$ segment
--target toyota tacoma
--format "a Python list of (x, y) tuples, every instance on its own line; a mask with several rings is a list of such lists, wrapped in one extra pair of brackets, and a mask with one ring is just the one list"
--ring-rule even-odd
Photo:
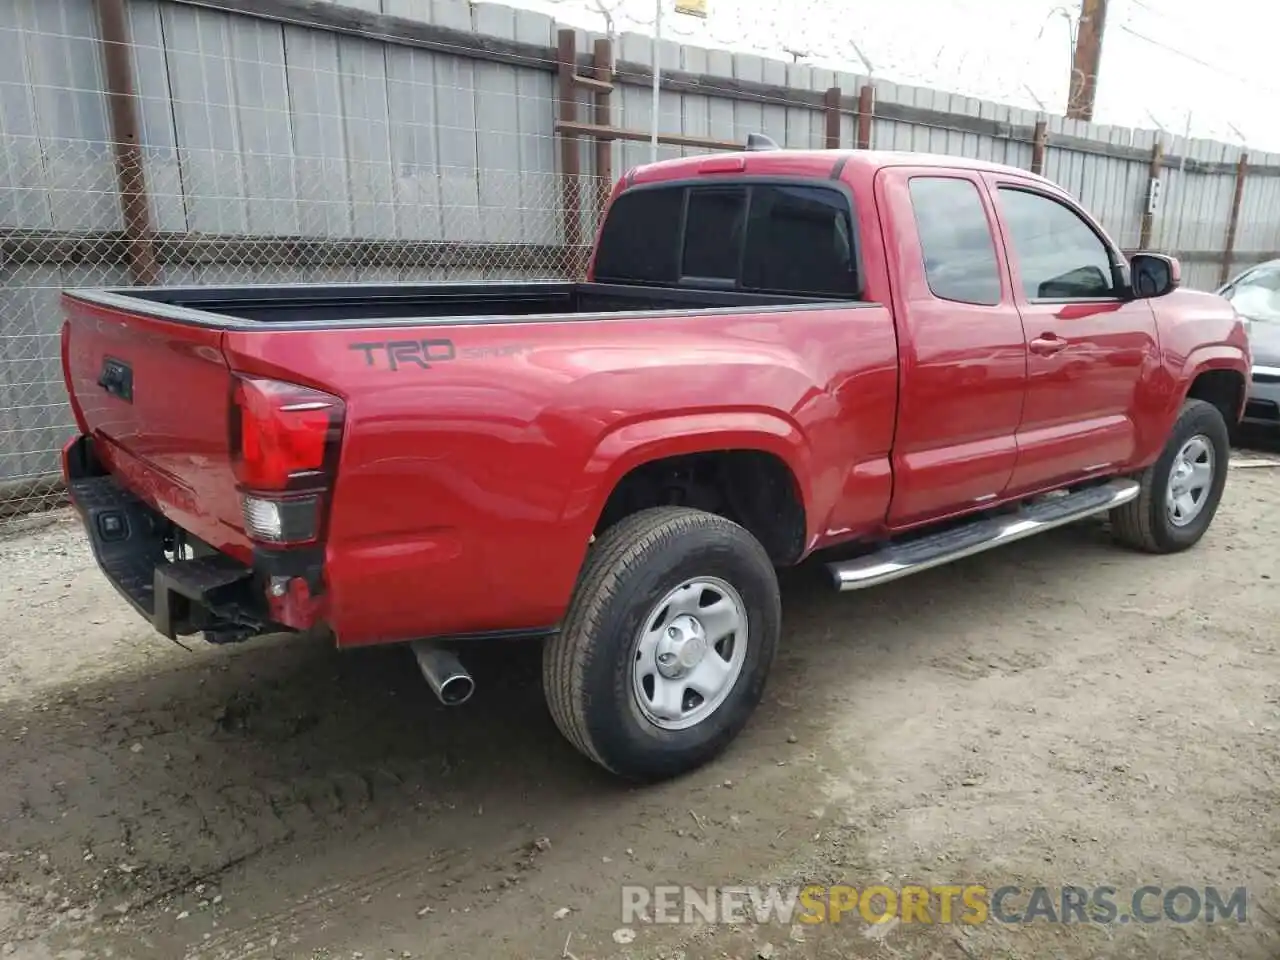
[(79, 434), (64, 449), (65, 479), (103, 573), (161, 634), (224, 641), (321, 627), (342, 648), (406, 642), (439, 698), (459, 704), (472, 692), (465, 651), (492, 638), (525, 637), (542, 643), (544, 694), (557, 727), (584, 755), (624, 778), (655, 781), (706, 763), (741, 731), (761, 697), (783, 627), (776, 570), (817, 555), (838, 590), (860, 590), (1086, 517), (1109, 517), (1114, 538), (1132, 549), (1168, 554), (1193, 546), (1210, 526), (1227, 481), (1228, 430), (1240, 420), (1251, 365), (1245, 328), (1226, 299), (1181, 287), (1178, 261), (1152, 252), (1127, 255), (1065, 190), (1024, 170), (963, 158), (864, 151), (788, 151), (756, 143), (756, 149), (653, 163), (630, 171), (614, 186), (584, 282), (377, 283), (66, 290), (62, 364)]

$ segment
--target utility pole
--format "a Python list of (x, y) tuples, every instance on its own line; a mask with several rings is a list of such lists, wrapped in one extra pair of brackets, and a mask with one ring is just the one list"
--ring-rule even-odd
[(1107, 0), (1082, 0), (1080, 16), (1078, 22), (1069, 87), (1067, 118), (1088, 121), (1092, 121), (1107, 9)]

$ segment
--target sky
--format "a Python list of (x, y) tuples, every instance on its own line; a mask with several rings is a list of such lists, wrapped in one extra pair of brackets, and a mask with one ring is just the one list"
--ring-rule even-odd
[[(653, 33), (655, 2), (664, 2), (663, 37), (696, 45), (746, 51), (845, 70), (895, 82), (932, 87), (1034, 110), (1063, 113), (1067, 99), (1072, 38), (1081, 0), (707, 0), (708, 20), (674, 14), (674, 0), (510, 0), (515, 5), (548, 13), (565, 23), (604, 32), (601, 5), (611, 10), (617, 32)], [(1280, 3), (1249, 0), (1110, 0), (1094, 118), (1095, 122), (1168, 131), (1280, 153), (1280, 74), (1273, 66), (1280, 51)]]

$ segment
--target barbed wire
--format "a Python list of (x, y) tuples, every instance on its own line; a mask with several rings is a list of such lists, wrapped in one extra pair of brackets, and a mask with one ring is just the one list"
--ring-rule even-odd
[[(843, 0), (719, 0), (710, 0), (706, 21), (671, 15), (663, 18), (663, 34), (704, 46), (767, 55), (830, 69), (855, 71), (883, 81), (942, 89), (957, 94), (1057, 114), (1088, 79), (1070, 66), (1080, 0), (905, 0), (878, 8), (875, 19), (851, 16)], [(1280, 8), (1241, 8), (1251, 21), (1264, 18), (1272, 27), (1242, 29), (1239, 20), (1222, 15), (1194, 17), (1145, 0), (1112, 0), (1095, 121), (1123, 126), (1143, 127), (1150, 111), (1171, 134), (1227, 140), (1280, 151), (1280, 116), (1267, 103), (1280, 85), (1272, 76), (1267, 46), (1280, 30)], [(592, 4), (607, 3), (613, 32), (651, 33), (655, 0), (518, 0), (523, 5), (545, 10), (591, 30), (600, 28), (591, 16)], [(1158, 83), (1125, 70), (1126, 61), (1138, 56), (1128, 39), (1158, 51)], [(1250, 34), (1255, 48), (1242, 69), (1239, 34)], [(1206, 76), (1189, 78), (1186, 66), (1199, 67)], [(1206, 21), (1227, 25), (1206, 34)], [(1196, 90), (1211, 81), (1215, 92)]]
[[(908, 32), (885, 27), (882, 35), (853, 29), (837, 16), (838, 0), (797, 0), (785, 5), (773, 0), (738, 0), (733, 4), (711, 1), (708, 21), (671, 15), (664, 18), (664, 31), (672, 40), (691, 40), (727, 49), (767, 54), (821, 68), (857, 71), (878, 80), (944, 89), (954, 93), (1047, 112), (1060, 112), (1069, 97), (1087, 79), (1071, 71), (1069, 61), (1076, 5), (1021, 3), (1016, 8), (1025, 12), (1001, 30), (1000, 57), (993, 57), (967, 35), (955, 35), (954, 23), (990, 21), (989, 0), (933, 0), (935, 28), (926, 23)], [(1135, 96), (1115, 92), (1114, 67), (1108, 67), (1113, 82), (1100, 85), (1098, 119), (1138, 127), (1152, 117), (1162, 130), (1280, 148), (1280, 120), (1271, 120), (1272, 110), (1232, 110), (1230, 97), (1219, 96), (1213, 108), (1187, 108), (1185, 95), (1162, 104), (1160, 93), (1168, 84), (1147, 85), (1140, 110), (1134, 111)], [(1259, 90), (1274, 94), (1278, 85), (1265, 75), (1257, 77), (1234, 70), (1220, 50), (1204, 57), (1161, 38), (1151, 27), (1150, 20), (1188, 34), (1188, 24), (1173, 13), (1138, 0), (1119, 0), (1119, 21), (1112, 14), (1115, 34), (1150, 46), (1178, 62), (1197, 66), (1255, 99)], [(652, 29), (654, 0), (516, 0), (611, 35)], [(291, 64), (290, 73), (308, 72), (348, 79), (363, 78), (368, 69), (385, 76), (389, 88), (402, 83), (388, 61), (380, 68), (364, 64), (360, 48), (338, 44), (337, 55), (355, 62), (335, 70)], [(267, 60), (260, 49), (251, 54), (219, 49), (215, 43), (196, 51), (199, 56), (267, 76), (280, 65)], [(135, 39), (135, 48), (162, 56), (174, 53), (172, 45), (150, 43)], [(42, 26), (40, 33), (47, 38), (84, 43), (85, 37)], [(489, 96), (544, 99), (553, 96), (495, 90)], [(211, 107), (233, 105), (218, 102), (216, 90), (203, 89), (201, 98)], [(34, 27), (0, 23), (0, 32), (31, 33)], [(1008, 50), (1023, 51), (1017, 60), (1009, 59)], [(1053, 25), (1060, 21), (1066, 29), (1058, 35)], [(551, 57), (536, 61), (554, 67)], [(237, 109), (252, 110), (252, 105), (238, 103)], [(75, 83), (61, 88), (76, 93)], [(1268, 135), (1263, 126), (1277, 128)]]

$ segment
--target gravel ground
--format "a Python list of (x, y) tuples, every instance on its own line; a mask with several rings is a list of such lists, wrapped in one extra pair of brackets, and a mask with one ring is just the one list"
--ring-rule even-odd
[[(693, 958), (886, 957), (911, 958), (1280, 957), (1280, 666), (1274, 578), (1280, 578), (1280, 469), (1235, 467), (1216, 524), (1196, 551), (1173, 557), (1143, 557), (1110, 546), (1101, 524), (1081, 524), (856, 596), (833, 595), (815, 566), (790, 572), (785, 586), (783, 650), (755, 720), (721, 760), (682, 780), (640, 790), (620, 785), (579, 757), (557, 734), (541, 702), (536, 648), (502, 643), (474, 652), (478, 694), (459, 710), (436, 705), (403, 648), (339, 653), (315, 637), (265, 638), (241, 646), (180, 648), (153, 634), (101, 579), (72, 517), (58, 512), (0, 535), (0, 954), (17, 957), (274, 957)], [(1246, 922), (869, 924), (858, 918), (833, 925), (622, 925), (620, 885), (776, 883), (1116, 886), (1121, 901), (1140, 885), (1248, 888)]]

